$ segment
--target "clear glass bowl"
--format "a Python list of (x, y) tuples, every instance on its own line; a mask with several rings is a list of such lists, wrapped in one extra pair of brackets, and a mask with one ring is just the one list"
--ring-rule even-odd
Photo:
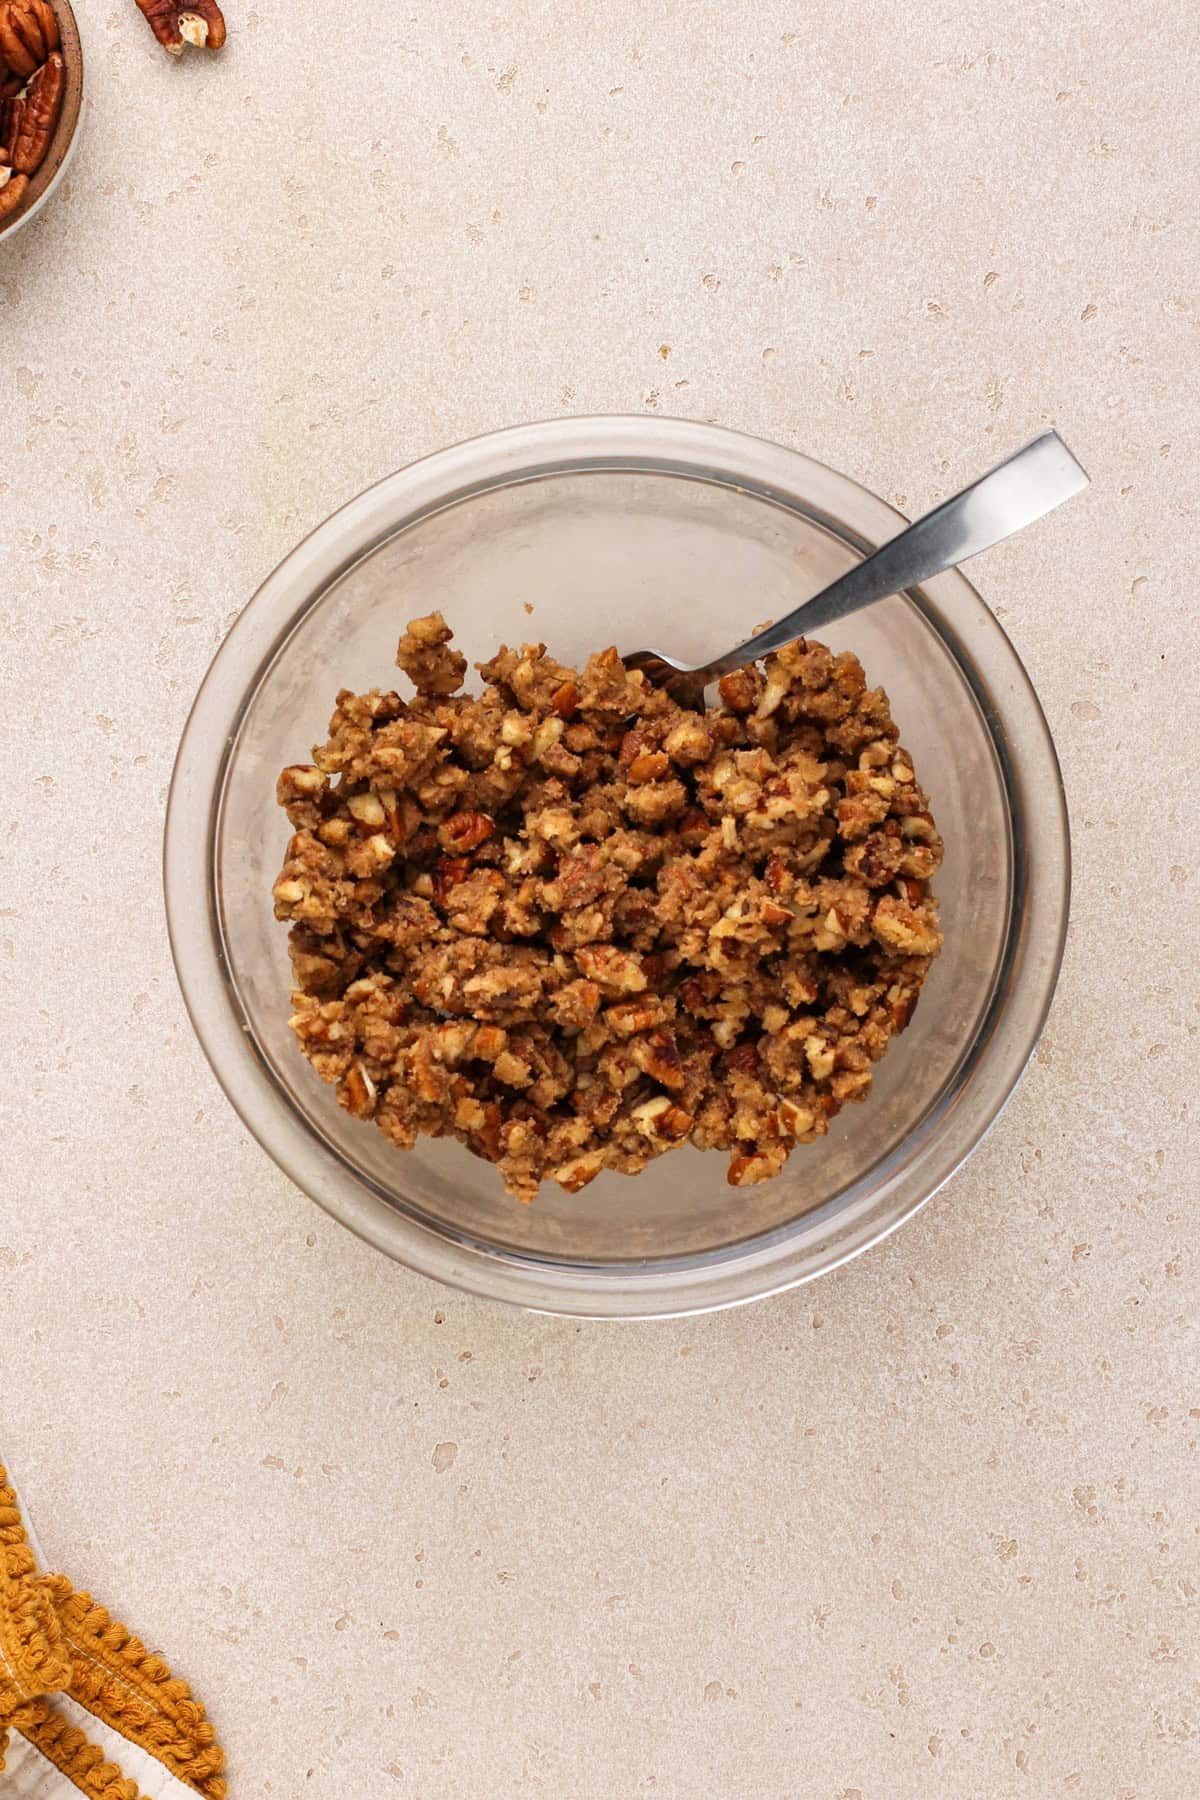
[(597, 1317), (671, 1315), (747, 1301), (808, 1280), (864, 1249), (909, 1217), (957, 1168), (997, 1117), (1034, 1048), (1056, 983), (1069, 907), (1069, 836), (1059, 768), (1044, 716), (1018, 657), (983, 600), (957, 571), (864, 611), (827, 634), (834, 647), (854, 647), (873, 682), (883, 682), (947, 843), (938, 885), (946, 942), (910, 1026), (880, 1064), (869, 1100), (840, 1114), (827, 1138), (797, 1151), (778, 1179), (744, 1191), (726, 1185), (726, 1157), (684, 1148), (634, 1178), (604, 1175), (574, 1197), (547, 1183), (532, 1208), (508, 1197), (495, 1170), (450, 1141), (399, 1153), (375, 1127), (348, 1116), (301, 1056), (289, 1031), (287, 931), (273, 919), (271, 888), (290, 829), (273, 801), (276, 772), (323, 738), (336, 688), (389, 684), (396, 641), (408, 617), (441, 608), (471, 660), (537, 636), (569, 663), (602, 646), (662, 646), (697, 662), (795, 605), (903, 524), (897, 512), (850, 480), (791, 450), (725, 430), (665, 419), (600, 417), (518, 427), (441, 452), (395, 474), (345, 506), (291, 553), (247, 606), (214, 660), (186, 725), (172, 783), (166, 830), (165, 887), (171, 941), (186, 1005), (219, 1081), (248, 1128), (287, 1174), (335, 1217), (399, 1261), (452, 1285), (538, 1310)]

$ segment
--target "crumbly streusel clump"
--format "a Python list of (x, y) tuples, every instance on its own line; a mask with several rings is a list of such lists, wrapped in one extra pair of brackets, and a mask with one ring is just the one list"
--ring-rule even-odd
[(821, 1136), (844, 1103), (865, 1099), (873, 1064), (908, 1021), (941, 938), (929, 881), (942, 860), (941, 840), (880, 688), (868, 689), (859, 660), (804, 640), (720, 682), (721, 709), (689, 712), (605, 649), (577, 673), (532, 644), (480, 663), (481, 694), (460, 693), (467, 665), (437, 613), (410, 623), (396, 656), (417, 694), (339, 692), (327, 742), (279, 777), (278, 798), (295, 829), (274, 892), (276, 916), (292, 923), (293, 1029), (307, 1057), (353, 1115), (372, 1119), (399, 1148), (412, 1148), (419, 1135), (453, 1135), (499, 1168), (507, 1189), (527, 1202), (547, 1176), (574, 1193), (605, 1168), (631, 1174), (682, 1143), (729, 1152), (729, 1182), (746, 1186), (778, 1173), (793, 1148)]

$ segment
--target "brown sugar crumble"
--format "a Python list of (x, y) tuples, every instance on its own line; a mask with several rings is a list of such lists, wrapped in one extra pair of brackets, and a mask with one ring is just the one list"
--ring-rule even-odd
[(452, 1136), (498, 1167), (508, 1191), (529, 1202), (547, 1177), (574, 1194), (605, 1168), (632, 1175), (682, 1143), (729, 1153), (728, 1181), (745, 1186), (777, 1175), (794, 1147), (820, 1137), (844, 1104), (865, 1099), (875, 1063), (909, 1020), (941, 938), (930, 884), (943, 845), (881, 689), (868, 687), (858, 658), (805, 640), (721, 681), (718, 710), (689, 711), (603, 650), (578, 673), (531, 644), (479, 664), (482, 693), (461, 693), (467, 667), (439, 613), (410, 623), (396, 656), (417, 694), (339, 692), (327, 742), (279, 776), (277, 795), (295, 830), (273, 891), (277, 918), (290, 922), (294, 1032), (305, 1054), (345, 1107), (409, 1150), (420, 1135)]

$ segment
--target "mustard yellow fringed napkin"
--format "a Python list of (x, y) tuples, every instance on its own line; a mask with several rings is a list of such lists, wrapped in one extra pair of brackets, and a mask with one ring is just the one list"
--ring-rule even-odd
[(187, 1685), (85, 1593), (75, 1591), (65, 1576), (40, 1574), (13, 1488), (0, 1464), (0, 1797), (4, 1800), (74, 1800), (80, 1792), (94, 1800), (188, 1800), (189, 1794), (225, 1800), (224, 1759), (203, 1707), (193, 1699)]

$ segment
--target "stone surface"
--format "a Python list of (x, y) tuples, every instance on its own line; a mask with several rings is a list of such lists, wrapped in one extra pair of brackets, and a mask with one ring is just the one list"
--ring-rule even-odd
[[(1197, 802), (1198, 263), (1194, 27), (1186, 8), (979, 0), (937, 10), (869, 4), (472, 8), (230, 7), (225, 56), (163, 58), (128, 0), (81, 0), (91, 111), (67, 190), (0, 254), (0, 844), (3, 1438), (53, 1557), (166, 1652), (210, 1704), (231, 1754), (235, 1796), (312, 1797), (863, 1800), (1070, 1794), (1073, 1800), (1187, 1800), (1200, 1787), (1200, 1360), (1197, 1355)], [(1070, 952), (1046, 1039), (1016, 1100), (970, 1166), (898, 1237), (814, 1287), (743, 1312), (675, 1324), (609, 1328), (514, 1316), (440, 1291), (370, 1253), (308, 1204), (250, 1143), (210, 1078), (179, 1002), (163, 928), (158, 860), (166, 781), (189, 699), (234, 612), (295, 539), (374, 477), (444, 442), (529, 416), (645, 408), (723, 421), (799, 445), (917, 511), (1053, 420), (1094, 475), (1091, 498), (990, 558), (978, 577), (1033, 673), (1060, 746), (1073, 812), (1078, 876)]]

